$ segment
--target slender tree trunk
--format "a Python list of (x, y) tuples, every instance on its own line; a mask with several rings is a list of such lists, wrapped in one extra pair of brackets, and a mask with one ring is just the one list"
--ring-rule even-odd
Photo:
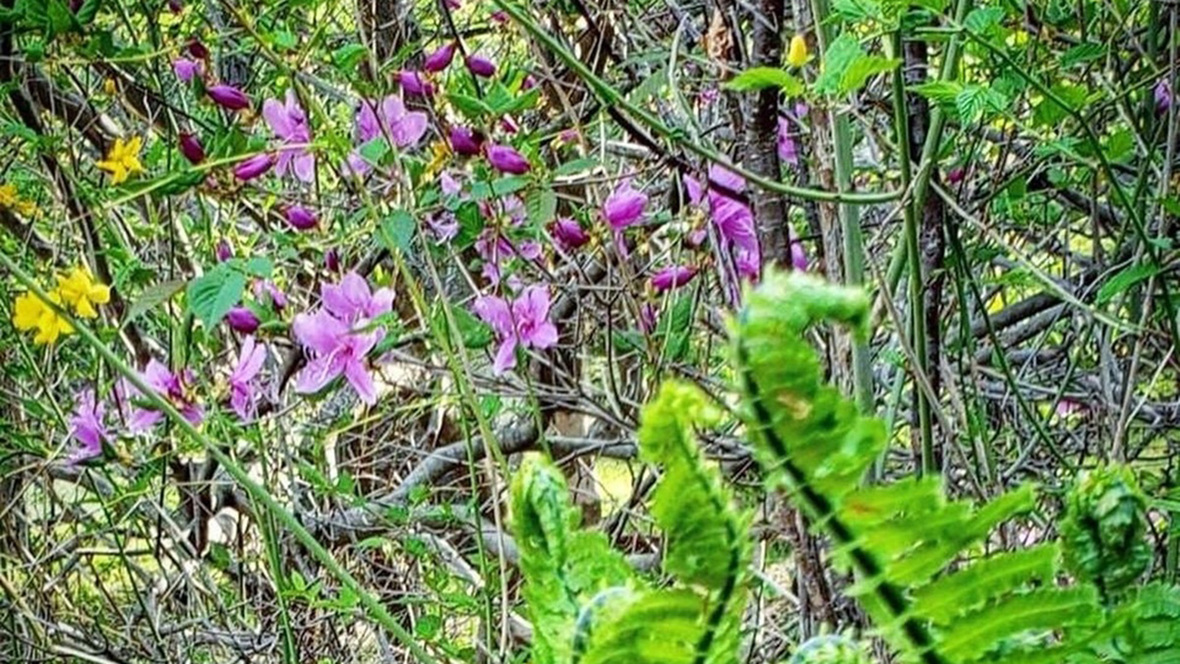
[[(779, 113), (779, 92), (774, 88), (759, 90), (750, 103), (750, 122), (746, 130), (747, 168), (763, 176), (777, 181), (781, 176), (781, 166), (777, 148), (777, 132)], [(781, 195), (758, 188), (752, 191), (752, 206), (764, 264), (772, 264), (789, 269), (791, 262), (785, 203)], [(785, 11), (785, 0), (759, 0), (753, 15), (752, 38), (753, 43), (749, 66), (777, 66), (781, 63), (783, 50), (782, 28)]]

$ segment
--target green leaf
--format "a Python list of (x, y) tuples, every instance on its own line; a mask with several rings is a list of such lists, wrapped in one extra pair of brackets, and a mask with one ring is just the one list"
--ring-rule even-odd
[(335, 66), (341, 70), (351, 70), (355, 69), (361, 60), (365, 58), (368, 51), (365, 46), (357, 43), (345, 45), (335, 50), (332, 55), (332, 60)]
[(973, 124), (984, 118), (989, 117), (1003, 110), (1007, 100), (1003, 96), (991, 89), (975, 85), (964, 87), (956, 96), (955, 105), (960, 117), (961, 122), (965, 124)]
[(803, 84), (798, 78), (781, 68), (769, 67), (755, 67), (743, 71), (725, 84), (726, 88), (737, 91), (753, 91), (771, 88), (778, 88), (782, 90), (789, 96), (797, 96), (803, 94)]
[(466, 309), (462, 307), (452, 307), (451, 314), (463, 345), (469, 349), (481, 349), (490, 345), (493, 339), (493, 334), (491, 328)]
[(388, 142), (385, 137), (377, 137), (363, 144), (359, 149), (359, 153), (364, 160), (369, 163), (375, 165), (379, 165), (391, 149)]
[(893, 70), (900, 64), (900, 60), (887, 58), (879, 56), (861, 56), (853, 61), (840, 81), (841, 88), (844, 93), (850, 93), (859, 90), (867, 81), (871, 77), (877, 74)]
[(1103, 57), (1107, 51), (1103, 45), (1091, 42), (1084, 42), (1073, 47), (1066, 51), (1060, 58), (1060, 63), (1061, 67), (1067, 69), (1077, 65), (1089, 62)]
[(939, 103), (955, 103), (957, 97), (963, 89), (963, 85), (957, 82), (951, 81), (932, 81), (924, 84), (910, 87), (910, 89), (926, 98)]
[(1003, 19), (1005, 15), (1005, 11), (1002, 7), (992, 6), (974, 8), (967, 16), (964, 22), (965, 27), (974, 32), (979, 33), (986, 33), (992, 28), (998, 25)]
[(876, 56), (865, 55), (856, 37), (849, 33), (843, 33), (830, 44), (824, 56), (821, 73), (815, 83), (815, 90), (822, 94), (841, 95), (857, 91), (872, 75), (891, 70), (899, 64), (897, 60)]
[(412, 215), (404, 210), (397, 210), (382, 222), (381, 229), (381, 242), (391, 251), (398, 251), (404, 254), (408, 253), (415, 229), (417, 225)]
[(103, 0), (85, 0), (82, 4), (75, 15), (76, 20), (82, 25), (87, 25), (94, 20)]
[(231, 308), (239, 302), (246, 285), (246, 276), (224, 264), (220, 264), (204, 275), (193, 280), (188, 284), (186, 301), (188, 310), (200, 320), (207, 329), (213, 329)]
[(1099, 306), (1109, 303), (1117, 296), (1127, 291), (1139, 283), (1159, 274), (1160, 269), (1156, 264), (1142, 263), (1136, 263), (1116, 273), (1099, 288), (1094, 303)]
[(488, 105), (478, 98), (457, 93), (449, 93), (448, 98), (452, 105), (461, 113), (472, 120), (482, 120), (484, 116), (491, 115), (492, 111)]
[(132, 301), (127, 313), (121, 325), (125, 326), (145, 313), (168, 301), (178, 293), (185, 288), (186, 282), (182, 280), (172, 280), (147, 287), (137, 298)]
[(254, 276), (262, 278), (269, 278), (273, 272), (273, 262), (270, 258), (263, 256), (253, 256), (245, 263), (245, 268), (248, 273)]
[(553, 220), (556, 216), (557, 200), (555, 192), (550, 189), (541, 189), (526, 199), (526, 209), (529, 221), (535, 225), (542, 226)]

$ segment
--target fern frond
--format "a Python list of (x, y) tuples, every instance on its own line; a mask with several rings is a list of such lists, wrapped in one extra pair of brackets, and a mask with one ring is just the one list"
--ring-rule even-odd
[(997, 599), (996, 593), (1034, 583), (1042, 584), (1051, 580), (1056, 572), (1060, 550), (1054, 543), (1019, 551), (1000, 553), (979, 561), (959, 572), (947, 575), (918, 589), (913, 595), (912, 613), (938, 625), (946, 625), (964, 613), (977, 608), (986, 602)]

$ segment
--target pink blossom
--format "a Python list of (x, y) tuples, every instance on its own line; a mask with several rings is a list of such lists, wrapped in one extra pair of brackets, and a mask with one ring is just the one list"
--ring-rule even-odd
[(397, 74), (398, 82), (405, 94), (414, 96), (427, 97), (432, 96), (434, 91), (434, 87), (420, 72), (409, 70), (402, 70)]
[(321, 299), (324, 306), (331, 314), (349, 323), (355, 323), (363, 319), (369, 319), (391, 311), (395, 292), (385, 287), (373, 292), (364, 278), (354, 271), (350, 271), (344, 275), (339, 284), (321, 284)]
[(444, 196), (457, 196), (461, 194), (462, 190), (462, 185), (449, 171), (443, 171), (439, 177), (440, 190)]
[(264, 345), (256, 344), (254, 336), (248, 336), (243, 341), (236, 365), (229, 378), (231, 407), (243, 422), (250, 421), (255, 415), (258, 397), (255, 381), (262, 368), (266, 358), (266, 349)]
[(249, 108), (251, 104), (250, 98), (243, 92), (237, 88), (223, 84), (219, 84), (208, 87), (206, 90), (207, 95), (216, 103), (226, 109), (235, 111)]
[[(142, 380), (160, 396), (170, 402), (190, 424), (197, 426), (204, 420), (204, 409), (190, 398), (190, 393), (193, 380), (191, 371), (183, 371), (179, 375), (173, 373), (159, 361), (153, 359), (148, 364), (141, 375)], [(128, 380), (123, 379), (116, 386), (116, 398), (127, 425), (128, 431), (134, 434), (151, 428), (164, 419), (164, 413), (150, 406), (142, 407), (131, 403), (144, 397), (143, 393)]]
[(388, 95), (379, 104), (373, 100), (362, 100), (357, 111), (354, 130), (354, 137), (358, 149), (351, 152), (348, 158), (349, 167), (356, 173), (362, 175), (370, 171), (370, 166), (360, 153), (359, 147), (369, 142), (382, 138), (386, 138), (399, 148), (411, 147), (419, 141), (427, 130), (428, 118), (424, 112), (407, 110), (401, 98), (395, 95)]
[(102, 453), (102, 443), (111, 439), (105, 424), (105, 405), (96, 401), (95, 392), (92, 388), (86, 388), (78, 393), (74, 410), (69, 421), (70, 435), (79, 445), (68, 457), (66, 461), (67, 465), (73, 465), (85, 460), (98, 456)]
[(659, 270), (651, 279), (651, 284), (655, 291), (661, 292), (678, 288), (690, 282), (697, 275), (698, 269), (692, 266), (678, 265), (674, 265)]
[(492, 328), (499, 342), (493, 361), (493, 372), (499, 376), (516, 365), (515, 351), (517, 346), (545, 349), (556, 344), (558, 337), (556, 327), (548, 319), (550, 304), (550, 295), (547, 286), (535, 285), (528, 288), (510, 304), (505, 299), (494, 296), (480, 296), (473, 304), (474, 312)]
[(425, 57), (423, 63), (423, 69), (429, 72), (438, 72), (447, 68), (452, 61), (455, 53), (457, 44), (454, 42), (449, 42)]
[(383, 328), (367, 332), (353, 331), (348, 324), (334, 316), (325, 308), (312, 313), (299, 313), (293, 321), (293, 333), (311, 356), (308, 363), (295, 378), (295, 391), (304, 394), (315, 394), (342, 375), (364, 402), (370, 405), (376, 403), (376, 389), (366, 365), (367, 355), (384, 336)]
[(530, 171), (530, 165), (526, 158), (511, 146), (489, 145), (486, 151), (488, 160), (494, 169), (504, 173), (521, 175)]
[(558, 218), (549, 229), (554, 240), (563, 251), (571, 251), (581, 247), (589, 242), (589, 236), (573, 218)]
[(173, 61), (173, 67), (175, 74), (180, 81), (184, 83), (189, 83), (194, 79), (204, 75), (204, 66), (202, 62), (183, 58), (179, 58)]
[(613, 229), (618, 231), (641, 220), (649, 198), (642, 192), (633, 188), (629, 180), (620, 184), (604, 203), (602, 212), (603, 216)]
[(218, 262), (223, 262), (233, 257), (233, 251), (232, 247), (227, 239), (221, 238), (215, 248), (215, 256)]
[(307, 147), (311, 140), (310, 129), (306, 114), (300, 105), (293, 89), (288, 89), (283, 103), (276, 99), (267, 99), (263, 105), (262, 115), (276, 136), (288, 146), (280, 150), (275, 168), (278, 175), (283, 178), (290, 171), (301, 181), (308, 183), (313, 181), (315, 173), (315, 156)]
[(237, 306), (230, 309), (226, 316), (226, 320), (231, 329), (242, 334), (251, 334), (256, 331), (260, 324), (260, 321), (255, 313), (247, 307), (243, 306)]
[(1174, 98), (1171, 87), (1171, 83), (1167, 77), (1162, 77), (1157, 83), (1153, 90), (1153, 94), (1156, 105), (1157, 112), (1163, 113), (1168, 111)]
[(778, 122), (777, 147), (778, 155), (781, 161), (792, 166), (798, 165), (798, 155), (797, 146), (791, 131), (790, 121), (783, 117), (779, 117)]

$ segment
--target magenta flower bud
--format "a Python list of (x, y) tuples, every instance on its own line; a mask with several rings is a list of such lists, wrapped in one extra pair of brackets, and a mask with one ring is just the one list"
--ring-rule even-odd
[(426, 56), (423, 63), (424, 70), (430, 72), (438, 72), (447, 68), (452, 62), (456, 49), (456, 42), (451, 42), (444, 45), (432, 53)]
[(1154, 88), (1153, 93), (1157, 111), (1159, 113), (1163, 113), (1168, 111), (1171, 105), (1173, 96), (1171, 88), (1170, 82), (1166, 77), (1160, 79)]
[(509, 15), (502, 10), (496, 10), (492, 12), (491, 17), (493, 20), (499, 23), (507, 23), (509, 20)]
[(404, 92), (409, 95), (427, 97), (432, 96), (434, 91), (433, 85), (423, 77), (420, 72), (409, 70), (401, 70), (398, 74), (398, 82)]
[(624, 182), (606, 200), (603, 207), (603, 216), (614, 230), (619, 230), (638, 222), (643, 215), (648, 199), (644, 193), (633, 188), (629, 182)]
[(493, 168), (503, 173), (520, 175), (526, 173), (530, 170), (530, 165), (526, 158), (513, 148), (509, 146), (491, 145), (486, 149), (487, 157)]
[(274, 165), (274, 156), (268, 153), (263, 153), (250, 158), (238, 164), (233, 171), (235, 176), (242, 181), (248, 181), (256, 178), (268, 172)]
[(318, 216), (312, 211), (297, 205), (292, 205), (287, 207), (284, 213), (285, 219), (290, 226), (298, 230), (309, 230), (316, 227), (318, 223)]
[(209, 97), (216, 103), (226, 109), (235, 111), (245, 109), (251, 107), (251, 100), (246, 94), (237, 88), (223, 84), (219, 84), (208, 87), (206, 91)]
[(336, 249), (333, 248), (326, 251), (324, 257), (325, 265), (329, 272), (340, 272), (340, 262), (339, 255)]
[(190, 39), (188, 46), (188, 50), (191, 56), (199, 60), (206, 60), (211, 56), (206, 46), (197, 38), (194, 37)]
[(453, 10), (459, 9), (462, 5), (461, 0), (445, 0), (447, 7)]
[(490, 60), (481, 56), (475, 55), (471, 55), (466, 58), (466, 66), (474, 75), (486, 78), (490, 78), (496, 75), (496, 65)]
[(288, 302), (287, 297), (283, 291), (277, 287), (275, 283), (269, 280), (260, 280), (255, 283), (253, 291), (256, 299), (263, 301), (268, 297), (270, 302), (276, 310), (281, 310), (285, 308)]
[(183, 3), (179, 0), (169, 0), (167, 4), (168, 4), (169, 10), (174, 14), (180, 14), (183, 10)]
[(450, 144), (455, 153), (468, 156), (479, 154), (483, 141), (482, 135), (475, 131), (467, 127), (458, 125), (453, 125), (450, 130)]
[(221, 238), (215, 248), (215, 255), (218, 262), (223, 262), (233, 257), (233, 250), (228, 240)]
[(661, 292), (680, 287), (690, 282), (696, 275), (698, 271), (697, 268), (691, 266), (677, 265), (664, 268), (657, 272), (651, 279), (652, 286), (657, 292)]
[(558, 218), (551, 227), (551, 233), (554, 239), (564, 251), (570, 251), (579, 248), (589, 242), (590, 238), (589, 236), (576, 221), (570, 218)]
[(197, 137), (187, 132), (182, 132), (179, 136), (179, 148), (183, 156), (191, 163), (195, 165), (200, 163), (205, 160), (206, 155), (202, 145)]
[(800, 242), (796, 240), (790, 243), (792, 265), (793, 269), (802, 272), (807, 271), (809, 264), (808, 258), (804, 248)]
[(519, 129), (515, 122), (509, 116), (505, 116), (500, 121), (500, 126), (506, 133), (511, 134), (517, 133)]
[(521, 90), (527, 91), (533, 89), (536, 85), (536, 78), (531, 74), (527, 74), (522, 81), (521, 86)]
[(259, 328), (260, 322), (256, 314), (248, 308), (243, 306), (236, 306), (229, 311), (226, 315), (226, 320), (229, 326), (234, 330), (242, 334), (251, 334)]
[(962, 167), (954, 167), (947, 173), (947, 182), (951, 184), (958, 184), (965, 178), (965, 169)]

